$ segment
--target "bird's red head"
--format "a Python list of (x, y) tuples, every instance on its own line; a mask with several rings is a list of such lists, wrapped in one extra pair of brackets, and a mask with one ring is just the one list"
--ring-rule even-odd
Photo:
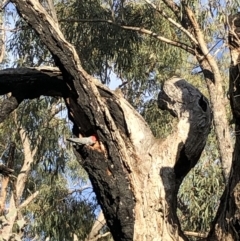
[(97, 135), (95, 134), (91, 136), (92, 141), (95, 142), (97, 141)]

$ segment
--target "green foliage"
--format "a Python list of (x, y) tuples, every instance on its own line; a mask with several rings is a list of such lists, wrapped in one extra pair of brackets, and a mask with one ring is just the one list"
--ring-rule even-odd
[(169, 27), (169, 23), (158, 14), (145, 2), (139, 1), (135, 3), (131, 2), (122, 3), (115, 1), (112, 5), (101, 1), (92, 1), (71, 1), (63, 4), (59, 3), (57, 7), (62, 30), (69, 41), (74, 44), (82, 62), (84, 68), (90, 73), (99, 77), (104, 84), (114, 80), (112, 73), (116, 75), (119, 80), (125, 83), (122, 89), (125, 96), (132, 105), (139, 110), (143, 107), (146, 97), (153, 96), (159, 89), (160, 82), (175, 73), (175, 68), (181, 64), (183, 53), (176, 48), (170, 48), (165, 44), (149, 36), (139, 33), (135, 31), (122, 29), (119, 25), (137, 26), (141, 26), (157, 32), (163, 32), (171, 37), (176, 38), (176, 32)]
[(50, 174), (49, 180), (50, 178), (54, 178), (54, 186), (49, 183), (42, 184), (41, 189), (40, 187), (41, 192), (37, 199), (32, 204), (27, 207), (26, 212), (28, 218), (34, 220), (34, 225), (29, 229), (28, 235), (32, 233), (34, 235), (38, 234), (39, 237), (48, 237), (52, 240), (69, 240), (73, 239), (73, 234), (77, 235), (80, 240), (84, 240), (86, 236), (90, 231), (95, 217), (94, 212), (96, 208), (92, 200), (88, 200), (83, 195), (81, 190), (71, 191), (70, 192), (66, 184), (66, 179), (59, 176), (50, 176), (55, 174)]
[(211, 133), (208, 142), (204, 151), (201, 159), (198, 163), (189, 173), (183, 182), (180, 188), (178, 196), (178, 216), (183, 230), (188, 231), (193, 231), (205, 233), (209, 232), (210, 224), (214, 218), (216, 214), (217, 209), (220, 202), (220, 198), (223, 192), (225, 186), (224, 183), (220, 161), (218, 152), (216, 146), (216, 141), (215, 136)]
[(15, 28), (20, 30), (13, 35), (12, 35), (11, 39), (7, 44), (7, 48), (8, 52), (11, 52), (14, 57), (13, 66), (16, 67), (25, 67), (23, 66), (33, 67), (43, 65), (52, 65), (53, 63), (52, 57), (50, 53), (38, 36), (37, 36), (35, 32), (26, 22), (21, 19), (16, 20)]
[[(65, 37), (75, 46), (84, 67), (89, 73), (99, 77), (103, 83), (109, 83), (112, 77), (111, 73), (114, 72), (122, 82), (128, 82), (124, 89), (125, 95), (136, 108), (135, 98), (143, 100), (145, 96), (155, 92), (159, 82), (175, 72), (176, 66), (180, 66), (182, 52), (175, 48), (170, 48), (165, 44), (146, 35), (140, 34), (135, 31), (125, 30), (120, 27), (120, 24), (124, 24), (136, 26), (142, 26), (156, 32), (163, 32), (173, 39), (177, 37), (176, 32), (169, 27), (169, 23), (158, 14), (147, 4), (140, 1), (136, 3), (127, 2), (123, 5), (119, 2), (115, 1), (112, 5), (103, 1), (74, 1), (58, 2), (56, 9), (58, 13), (59, 22)], [(15, 63), (18, 66), (33, 66), (52, 63), (51, 56), (42, 43), (30, 27), (20, 19), (15, 23), (18, 30), (9, 41), (8, 50), (13, 52), (16, 58)], [(105, 21), (112, 21), (112, 24)]]
[[(70, 128), (71, 126), (66, 117), (66, 110), (61, 101), (57, 99), (41, 97), (39, 100), (24, 101), (19, 107), (1, 127), (0, 132), (0, 149), (3, 161), (7, 159), (8, 147), (10, 142), (16, 143), (16, 151), (14, 161), (14, 175), (17, 177), (22, 171), (22, 167), (23, 163), (30, 160), (26, 160), (27, 157), (24, 149), (27, 145), (34, 154), (34, 160), (31, 164), (31, 169), (28, 175), (21, 200), (22, 201), (26, 200), (39, 190), (40, 194), (24, 209), (21, 209), (21, 214), (15, 223), (13, 232), (19, 233), (20, 229), (25, 231), (23, 235), (25, 240), (38, 236), (40, 240), (45, 237), (49, 237), (53, 240), (69, 240), (73, 233), (83, 240), (91, 228), (94, 217), (94, 211), (96, 207), (96, 202), (92, 194), (84, 195), (82, 189), (88, 182), (87, 175), (80, 166), (65, 140), (66, 136), (70, 136)], [(8, 191), (8, 203), (13, 192), (13, 185)], [(20, 133), (22, 129), (26, 135), (23, 139)], [(28, 139), (29, 143), (24, 142)], [(89, 199), (86, 198), (90, 195)]]
[(142, 113), (141, 113), (144, 118), (148, 123), (155, 137), (160, 138), (162, 139), (166, 137), (171, 133), (172, 133), (177, 123), (177, 119), (173, 118), (167, 111), (160, 111), (157, 105), (157, 101), (150, 100), (145, 103), (143, 109)]
[(188, 231), (190, 230), (193, 231), (205, 233), (209, 231), (210, 225), (214, 218), (219, 204), (219, 199), (223, 192), (224, 187), (222, 178), (219, 180), (222, 174), (222, 171), (219, 165), (209, 162), (200, 162), (189, 175), (184, 183), (181, 188), (178, 200), (178, 206), (179, 208), (178, 215), (182, 225), (182, 229)]

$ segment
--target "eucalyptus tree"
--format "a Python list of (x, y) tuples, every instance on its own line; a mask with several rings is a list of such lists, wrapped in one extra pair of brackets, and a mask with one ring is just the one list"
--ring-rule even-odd
[[(61, 224), (61, 217), (66, 218), (64, 215), (60, 217), (56, 214), (59, 214), (58, 206), (58, 201), (52, 203), (49, 208), (48, 200), (52, 198), (58, 192), (53, 188), (47, 189), (43, 183), (41, 189), (41, 193), (47, 190), (51, 193), (46, 193), (37, 198), (35, 194), (31, 196), (35, 199), (34, 203), (31, 198), (31, 202), (35, 205), (29, 204), (22, 199), (22, 203), (23, 202), (26, 209), (31, 210), (31, 214), (34, 218), (34, 226), (24, 223), (17, 219), (17, 217), (12, 218), (12, 221), (7, 232), (4, 232), (6, 236), (11, 234), (11, 228), (14, 223), (19, 223), (22, 225), (24, 224), (25, 228), (29, 231), (25, 233), (25, 237), (30, 237), (36, 235), (41, 231), (50, 236), (55, 237), (62, 239), (68, 235), (74, 233), (69, 231), (69, 228), (63, 226), (59, 227), (58, 224)], [(16, 23), (15, 29), (19, 29), (11, 38), (7, 46), (8, 49), (15, 57), (13, 65), (17, 67), (30, 66), (34, 66), (42, 64), (52, 64), (54, 60), (52, 60), (49, 52), (36, 35), (32, 29), (28, 28), (26, 23), (20, 19)], [(57, 190), (62, 190), (63, 196), (66, 191), (61, 189), (64, 188), (58, 185), (65, 180), (61, 179), (61, 181), (56, 181)], [(41, 203), (45, 203), (44, 207), (47, 207), (48, 212), (44, 212), (44, 216), (39, 210), (39, 206), (44, 205)], [(71, 205), (64, 207), (67, 216), (72, 208)], [(135, 69), (134, 73), (139, 72), (139, 69), (146, 74), (147, 70), (140, 65), (137, 72)], [(119, 64), (123, 73), (126, 73), (125, 66), (123, 63)], [(143, 93), (140, 93), (147, 87), (143, 86), (144, 82), (143, 81), (140, 87), (142, 91), (138, 91), (143, 97)], [(77, 215), (73, 215), (72, 219), (79, 219), (79, 224), (81, 226), (80, 222), (81, 218)], [(91, 234), (97, 231), (93, 229), (89, 235), (89, 239), (91, 239)], [(147, 45), (144, 46), (144, 42), (142, 49), (146, 52)], [(156, 81), (154, 80), (148, 80), (154, 82), (146, 85), (154, 85)], [(133, 73), (131, 77), (140, 78), (140, 75), (136, 76)], [(135, 62), (127, 55), (128, 59), (126, 61), (130, 61)], [(45, 134), (43, 135), (48, 137), (52, 140), (51, 135)], [(30, 112), (30, 107), (25, 110), (26, 113)], [(59, 193), (57, 199), (64, 200), (64, 197), (60, 198)], [(36, 170), (33, 170), (35, 176), (42, 176), (36, 174)], [(152, 56), (152, 53), (145, 57), (147, 62), (148, 56)], [(128, 86), (128, 96), (130, 97), (129, 91), (131, 90)], [(32, 130), (34, 135), (37, 135), (34, 130)], [(86, 213), (82, 213), (83, 219)], [(88, 228), (87, 223), (85, 223), (86, 229)], [(152, 91), (148, 87), (148, 92)], [(42, 121), (39, 121), (39, 125), (41, 125)], [(52, 181), (50, 185), (55, 185)], [(46, 200), (42, 199), (42, 196), (46, 198)], [(133, 96), (130, 100), (134, 101)], [(47, 164), (51, 166), (53, 164), (49, 163)], [(73, 228), (73, 225), (70, 225), (70, 228)], [(100, 73), (95, 70), (96, 74)], [(107, 81), (102, 79), (102, 83), (103, 82)], [(66, 29), (70, 29), (68, 25)], [(92, 45), (92, 49), (96, 48)], [(131, 66), (133, 69), (133, 65), (131, 62)], [(96, 67), (92, 68), (92, 72)], [(104, 68), (101, 72), (105, 72)], [(37, 113), (33, 113), (34, 117)], [(62, 134), (62, 130), (58, 132)], [(24, 187), (29, 189), (27, 185)], [(77, 233), (83, 229), (83, 228), (75, 233)], [(102, 46), (96, 46), (99, 48)], [(29, 124), (27, 121), (27, 127)], [(25, 161), (28, 161), (27, 157)], [(31, 182), (35, 182), (32, 179)], [(39, 189), (38, 191), (35, 193), (39, 193)], [(54, 221), (58, 219), (58, 222)], [(133, 39), (135, 42), (136, 38)], [(33, 107), (33, 112), (35, 109)], [(65, 206), (67, 203), (65, 201)], [(134, 57), (137, 58), (137, 55)], [(56, 163), (59, 165), (59, 162)], [(49, 178), (52, 180), (52, 177)], [(112, 62), (114, 61), (112, 58)], [(58, 143), (54, 143), (55, 145)], [(54, 230), (54, 232), (50, 230)], [(135, 83), (136, 86), (136, 80)], [(139, 100), (138, 103), (139, 106)]]
[[(175, 77), (165, 82), (158, 98), (158, 104), (161, 109), (167, 110), (179, 120), (172, 134), (163, 140), (155, 138), (144, 120), (129, 104), (122, 96), (111, 91), (99, 82), (93, 75), (101, 77), (102, 71), (96, 74), (88, 66), (100, 50), (96, 47), (92, 53), (86, 49), (95, 40), (87, 36), (88, 31), (84, 31), (86, 23), (99, 34), (101, 42), (107, 41), (104, 33), (120, 32), (123, 38), (109, 38), (114, 44), (120, 41), (120, 45), (116, 45), (119, 53), (128, 55), (133, 53), (124, 50), (124, 40), (128, 40), (123, 30), (130, 31), (134, 42), (143, 41), (149, 37), (181, 49), (195, 57), (198, 69), (203, 74), (208, 90), (213, 113), (213, 118), (227, 187), (212, 229), (209, 235), (209, 240), (238, 240), (238, 234), (238, 179), (237, 144), (235, 149), (233, 173), (229, 176), (233, 151), (228, 124), (219, 63), (213, 53), (220, 43), (213, 44), (219, 38), (226, 39), (226, 26), (229, 31), (233, 64), (231, 68), (233, 72), (230, 81), (230, 97), (238, 131), (237, 91), (238, 69), (238, 51), (237, 15), (222, 29), (224, 12), (236, 8), (229, 3), (186, 1), (175, 2), (167, 0), (154, 3), (149, 1), (142, 2), (113, 1), (108, 8), (104, 8), (106, 14), (102, 15), (102, 5), (98, 6), (99, 12), (94, 16), (86, 15), (78, 19), (68, 18), (69, 22), (80, 28), (75, 31), (77, 38), (72, 41), (76, 48), (65, 39), (68, 35), (67, 28), (61, 32), (60, 24), (67, 22), (58, 18), (51, 7), (50, 15), (38, 1), (12, 0), (22, 18), (34, 29), (44, 45), (48, 48), (57, 67), (45, 68), (7, 70), (1, 71), (1, 95), (11, 91), (12, 95), (2, 104), (1, 121), (26, 98), (35, 98), (40, 95), (59, 96), (64, 98), (70, 118), (74, 124), (73, 133), (78, 137), (96, 135), (99, 140), (92, 146), (76, 147), (76, 154), (82, 165), (88, 173), (114, 239), (119, 240), (187, 240), (181, 230), (176, 214), (176, 195), (183, 178), (198, 160), (204, 147), (211, 126), (212, 114), (207, 100), (198, 90), (181, 78)], [(111, 54), (109, 59), (108, 52), (102, 66), (106, 71), (102, 78), (103, 82), (107, 82), (108, 70), (116, 63), (115, 69), (119, 67), (119, 56)], [(78, 1), (64, 1), (65, 6), (58, 16), (65, 16), (68, 6), (74, 6), (84, 10)], [(167, 29), (152, 22), (157, 15), (160, 23), (169, 23), (172, 27)], [(214, 24), (219, 31), (212, 34), (209, 26)], [(155, 59), (154, 55), (149, 57), (150, 68)], [(98, 2), (85, 1), (93, 8)], [(90, 56), (89, 62), (84, 62), (86, 55)], [(126, 71), (130, 63), (124, 61)], [(123, 78), (131, 79), (131, 72)], [(156, 76), (156, 72), (150, 70), (151, 75)], [(147, 21), (138, 22), (139, 19)], [(85, 67), (92, 75), (87, 73)]]

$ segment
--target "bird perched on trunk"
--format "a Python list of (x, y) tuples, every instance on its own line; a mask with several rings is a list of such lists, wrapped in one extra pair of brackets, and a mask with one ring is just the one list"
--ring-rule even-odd
[(88, 137), (72, 138), (67, 138), (66, 140), (76, 144), (79, 145), (86, 145), (90, 146), (94, 145), (97, 141), (97, 139), (95, 135), (93, 135)]

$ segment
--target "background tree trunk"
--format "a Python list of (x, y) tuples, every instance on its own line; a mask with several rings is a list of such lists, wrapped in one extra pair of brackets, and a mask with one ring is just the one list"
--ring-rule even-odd
[(214, 222), (213, 228), (209, 234), (209, 240), (232, 240), (232, 241), (240, 239), (240, 228), (239, 224), (240, 220), (240, 174), (239, 176), (240, 170), (240, 111), (240, 73), (239, 69), (240, 49), (240, 43), (239, 38), (240, 34), (239, 30), (240, 22), (240, 13), (229, 17), (229, 42), (231, 57), (231, 61), (229, 81), (229, 89), (231, 106), (233, 114), (235, 125), (235, 131), (236, 139), (233, 156), (233, 164), (230, 177), (230, 181), (226, 188), (223, 196), (221, 202), (219, 209)]
[[(33, 164), (34, 160), (34, 156), (36, 152), (37, 147), (32, 151), (30, 146), (30, 142), (26, 132), (22, 127), (19, 127), (19, 132), (21, 140), (23, 145), (24, 155), (24, 161), (19, 174), (16, 179), (12, 177), (12, 185), (11, 189), (12, 189), (10, 201), (9, 206), (9, 210), (10, 210), (5, 221), (5, 224), (2, 229), (2, 238), (6, 240), (9, 240), (12, 235), (13, 230), (13, 226), (16, 221), (22, 219), (20, 211), (20, 207), (22, 195), (27, 181), (28, 176), (29, 178), (29, 173), (31, 170), (31, 165)], [(14, 157), (15, 145), (13, 142), (10, 147), (9, 153), (9, 158), (11, 158), (12, 165), (13, 167)]]

